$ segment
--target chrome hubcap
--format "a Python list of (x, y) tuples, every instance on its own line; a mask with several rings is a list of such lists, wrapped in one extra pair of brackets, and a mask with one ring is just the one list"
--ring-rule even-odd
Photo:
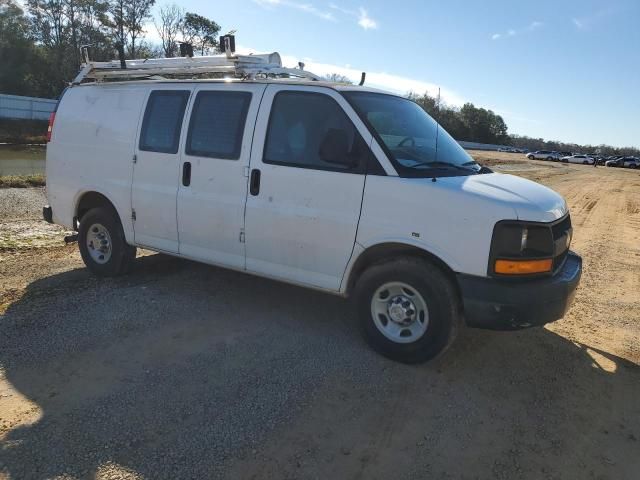
[(384, 284), (376, 290), (371, 301), (371, 314), (377, 328), (386, 338), (398, 343), (408, 343), (416, 341), (423, 336), (427, 329), (429, 321), (429, 317), (427, 305), (421, 294), (414, 288), (404, 282), (390, 282)]
[(99, 264), (104, 264), (108, 262), (112, 253), (112, 247), (110, 235), (107, 229), (102, 224), (92, 224), (88, 230), (87, 234), (86, 243), (89, 254), (94, 261)]

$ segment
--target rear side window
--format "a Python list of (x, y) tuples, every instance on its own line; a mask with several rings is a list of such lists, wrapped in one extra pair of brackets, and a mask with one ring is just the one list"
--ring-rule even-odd
[[(348, 171), (361, 174), (365, 166), (368, 154), (368, 148), (353, 124), (336, 101), (327, 95), (318, 93), (294, 91), (278, 92), (273, 102), (266, 139), (263, 160), (266, 163), (312, 169)], [(334, 134), (345, 138), (348, 152), (344, 164), (330, 163), (321, 158), (321, 147), (326, 136)]]
[(251, 99), (251, 93), (245, 92), (202, 91), (198, 93), (192, 111), (186, 146), (186, 153), (190, 155), (237, 160), (240, 155), (243, 134), (247, 113)]
[(140, 150), (173, 154), (177, 153), (183, 118), (190, 91), (168, 91), (151, 91), (143, 121), (139, 146)]

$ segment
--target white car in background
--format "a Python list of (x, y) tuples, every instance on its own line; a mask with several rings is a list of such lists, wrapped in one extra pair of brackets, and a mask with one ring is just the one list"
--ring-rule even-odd
[(551, 161), (556, 161), (560, 160), (560, 155), (558, 152), (541, 150), (543, 151), (537, 151), (528, 153), (527, 156), (528, 159), (544, 160)]
[(564, 163), (573, 163), (578, 164), (593, 165), (595, 160), (594, 158), (586, 155), (574, 155), (562, 157), (561, 161)]

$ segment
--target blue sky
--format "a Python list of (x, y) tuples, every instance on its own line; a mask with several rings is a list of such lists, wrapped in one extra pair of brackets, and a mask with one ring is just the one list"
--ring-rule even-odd
[[(368, 84), (399, 92), (430, 90), (433, 95), (440, 86), (445, 100), (456, 105), (466, 101), (494, 110), (506, 119), (510, 132), (571, 142), (640, 147), (640, 0), (541, 0), (533, 1), (501, 0), (469, 1), (445, 0), (348, 1), (300, 0), (237, 0), (229, 2), (212, 2), (208, 0), (181, 0), (179, 6), (214, 19), (227, 31), (235, 28), (238, 48), (249, 51), (279, 51), (290, 67), (297, 60), (306, 61), (306, 68), (315, 73), (339, 72), (358, 80), (360, 71), (367, 71)], [(155, 33), (151, 27), (148, 38), (152, 40)]]

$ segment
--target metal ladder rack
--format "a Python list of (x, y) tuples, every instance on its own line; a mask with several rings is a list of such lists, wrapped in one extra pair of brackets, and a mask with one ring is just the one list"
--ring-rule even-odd
[(196, 57), (186, 57), (124, 60), (124, 69), (121, 61), (96, 62), (90, 61), (86, 58), (72, 84), (78, 84), (91, 80), (95, 82), (110, 81), (123, 81), (158, 77), (165, 78), (174, 76), (185, 77), (214, 73), (221, 74), (226, 77), (246, 79), (277, 77), (290, 77), (314, 80), (319, 80), (319, 76), (304, 70), (304, 64), (299, 63), (299, 68), (283, 68), (280, 55), (276, 52), (269, 54), (243, 55), (236, 55), (229, 52), (227, 54)]

